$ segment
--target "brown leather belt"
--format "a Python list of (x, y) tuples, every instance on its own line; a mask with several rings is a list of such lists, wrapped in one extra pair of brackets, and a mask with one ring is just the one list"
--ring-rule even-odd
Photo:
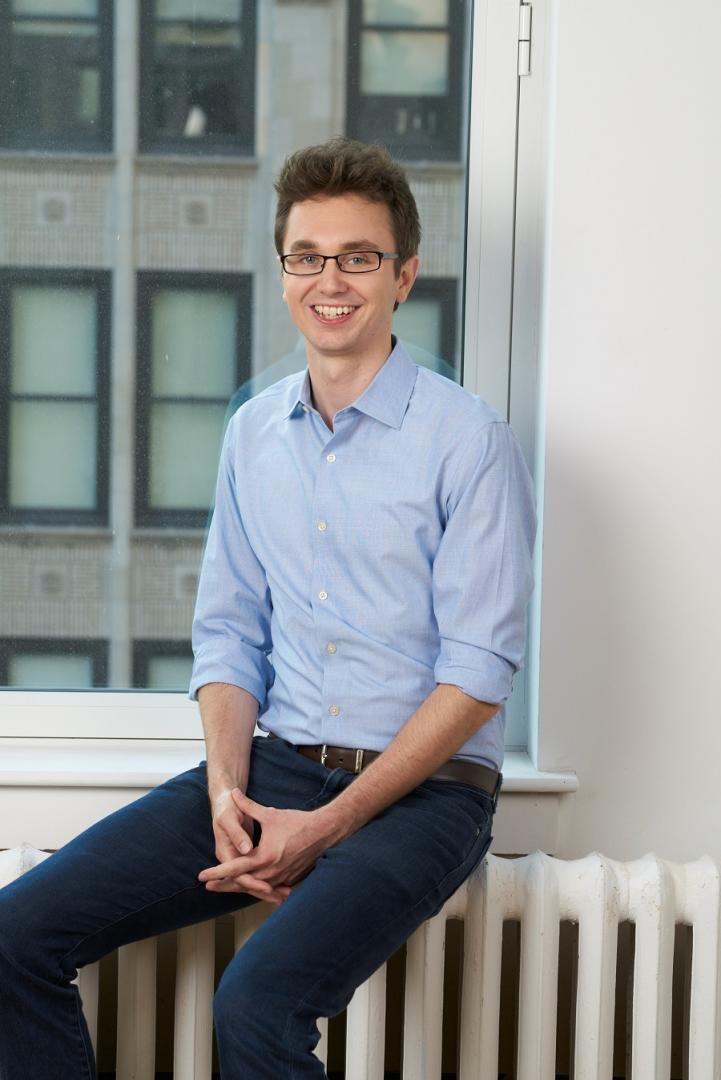
[[(379, 751), (345, 748), (325, 744), (319, 745), (297, 745), (286, 743), (298, 752), (330, 769), (339, 767), (356, 774), (381, 755)], [(449, 760), (427, 779), (456, 781), (476, 787), (497, 798), (502, 780), (501, 772), (481, 764), (458, 760)], [(269, 738), (279, 738), (272, 733), (268, 732)]]

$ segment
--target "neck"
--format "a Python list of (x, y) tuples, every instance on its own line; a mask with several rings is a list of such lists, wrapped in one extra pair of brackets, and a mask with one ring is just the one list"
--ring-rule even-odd
[(312, 400), (329, 429), (333, 431), (333, 419), (336, 414), (359, 397), (371, 382), (388, 358), (392, 350), (392, 343), (389, 342), (388, 349), (380, 361), (377, 355), (360, 360), (357, 358), (321, 356), (308, 350), (308, 363)]

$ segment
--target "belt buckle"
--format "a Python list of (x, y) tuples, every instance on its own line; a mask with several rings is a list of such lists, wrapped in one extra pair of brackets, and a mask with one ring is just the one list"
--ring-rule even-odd
[(328, 744), (322, 744), (321, 749), (321, 754), (320, 761), (321, 765), (325, 765), (326, 760), (328, 755)]
[(356, 749), (355, 754), (355, 766), (354, 773), (359, 774), (362, 770), (365, 751), (364, 749)]

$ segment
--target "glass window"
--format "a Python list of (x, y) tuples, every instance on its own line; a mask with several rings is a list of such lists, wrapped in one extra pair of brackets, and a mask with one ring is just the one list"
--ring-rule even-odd
[(230, 397), (250, 374), (250, 287), (248, 279), (214, 276), (141, 275), (139, 287), (137, 437), (137, 523), (165, 525), (203, 525), (212, 502), (224, 419)]
[(418, 0), (412, 3), (399, 2), (383, 3), (378, 0), (349, 0), (349, 39), (351, 44), (347, 74), (347, 130), (360, 139), (384, 143), (400, 159), (458, 159), (461, 155), (463, 62), (462, 38), (469, 7), (460, 0)]
[(255, 117), (255, 0), (208, 0), (202, 4), (188, 0), (151, 0), (141, 6), (143, 16), (140, 126), (142, 147), (146, 150), (253, 154)]
[(100, 523), (105, 517), (107, 505), (107, 372), (109, 341), (107, 319), (108, 275), (37, 273), (6, 273), (0, 288), (1, 325), (5, 331), (0, 354), (0, 450), (4, 464), (0, 486), (0, 513), (5, 521)]
[(111, 89), (112, 73), (112, 8), (110, 0), (0, 0), (0, 139), (5, 146), (53, 149), (109, 149), (111, 145), (112, 111)]
[(38, 638), (21, 640), (0, 639), (0, 679), (3, 685), (16, 688), (53, 689), (86, 689), (105, 685), (107, 666), (107, 643), (100, 641), (49, 639)]
[(158, 690), (185, 690), (189, 684), (193, 661), (192, 648), (189, 641), (138, 641), (134, 643), (133, 685), (137, 687)]
[(460, 382), (460, 363), (457, 354), (456, 330), (458, 321), (457, 304), (457, 282), (453, 279), (436, 279), (422, 278), (417, 280), (409, 297), (396, 311), (393, 324), (395, 334), (403, 340), (415, 362), (435, 371), (456, 382)]
[[(0, 680), (6, 685), (186, 689), (193, 607), (224, 422), (242, 402), (306, 365), (305, 349), (281, 299), (282, 287), (273, 243), (274, 177), (287, 154), (340, 133), (383, 142), (405, 163), (423, 226), (419, 277), (393, 323), (418, 363), (462, 382), (467, 240), (473, 268), (479, 264), (479, 222), (466, 235), (469, 156), (467, 137), (472, 5), (464, 0), (300, 0), (263, 4), (249, 0), (0, 0), (0, 144), (16, 149), (0, 156), (0, 188), (6, 209), (0, 240), (0, 641), (13, 643), (0, 660)], [(116, 131), (116, 155), (100, 159), (86, 150), (110, 145), (112, 107), (119, 116), (138, 117), (139, 155), (131, 123)], [(503, 221), (494, 235), (489, 266), (514, 239)], [(51, 159), (16, 148), (67, 150)], [(497, 317), (506, 327), (511, 296)], [(469, 328), (479, 312), (470, 298)], [(91, 649), (104, 641), (101, 660)]]

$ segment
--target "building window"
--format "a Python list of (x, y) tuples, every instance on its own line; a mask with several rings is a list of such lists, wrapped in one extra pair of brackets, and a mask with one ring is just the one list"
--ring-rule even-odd
[(10, 639), (0, 639), (0, 685), (7, 687), (41, 689), (84, 689), (107, 686), (107, 642), (101, 640), (79, 639), (14, 638)]
[(149, 273), (139, 274), (138, 303), (138, 351), (136, 465), (136, 523), (140, 525), (204, 526), (213, 498), (225, 413), (232, 394), (250, 375), (251, 276)]
[(190, 682), (193, 660), (192, 648), (189, 641), (137, 640), (133, 643), (133, 687), (155, 690), (186, 691)]
[(99, 271), (4, 271), (0, 276), (0, 519), (6, 522), (103, 524), (107, 521), (109, 298), (109, 274)]
[(347, 85), (347, 133), (362, 140), (386, 144), (395, 157), (407, 160), (457, 160), (461, 157), (463, 105), (464, 26), (469, 6), (461, 0), (416, 0), (411, 4), (398, 0), (349, 0), (349, 39)]
[(415, 281), (410, 297), (395, 312), (393, 323), (394, 333), (402, 339), (414, 361), (455, 381), (460, 382), (460, 359), (457, 355), (457, 344), (459, 317), (457, 298), (457, 283), (455, 279), (442, 279), (420, 278)]
[(150, 0), (142, 4), (140, 132), (142, 150), (164, 152), (252, 154), (254, 150), (255, 100), (255, 0)]
[(0, 0), (0, 141), (3, 146), (52, 150), (83, 149), (110, 149), (112, 144), (112, 0)]

